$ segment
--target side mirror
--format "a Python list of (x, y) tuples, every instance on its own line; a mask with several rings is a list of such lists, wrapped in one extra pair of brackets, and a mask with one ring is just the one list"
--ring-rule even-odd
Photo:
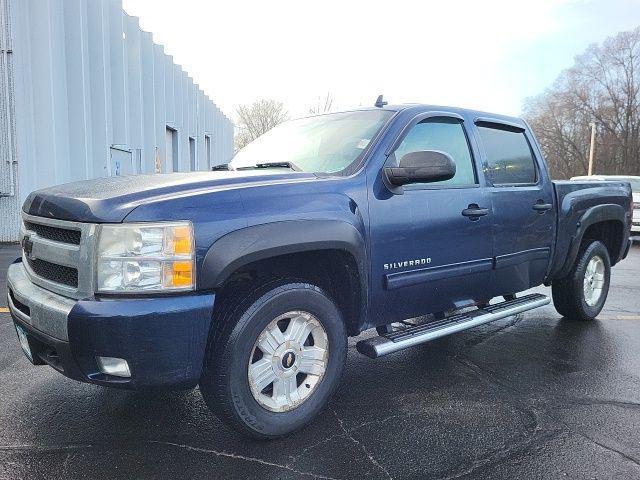
[(400, 186), (413, 183), (426, 183), (447, 180), (453, 178), (456, 172), (456, 166), (454, 161), (451, 156), (444, 152), (432, 150), (411, 152), (403, 156), (399, 162), (399, 166), (386, 167), (382, 170), (388, 182), (393, 186)]

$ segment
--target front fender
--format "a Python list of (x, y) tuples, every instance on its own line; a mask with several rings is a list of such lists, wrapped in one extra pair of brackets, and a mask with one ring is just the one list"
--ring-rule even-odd
[(335, 249), (347, 251), (354, 257), (359, 270), (362, 291), (367, 292), (366, 248), (363, 237), (356, 227), (346, 222), (338, 220), (293, 220), (261, 224), (236, 230), (221, 237), (210, 247), (205, 256), (201, 267), (198, 271), (198, 285), (200, 289), (218, 289), (230, 275), (239, 268), (253, 262), (287, 254), (321, 250)]

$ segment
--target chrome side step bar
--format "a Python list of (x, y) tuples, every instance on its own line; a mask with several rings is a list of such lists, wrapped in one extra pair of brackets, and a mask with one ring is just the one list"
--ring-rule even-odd
[(497, 320), (546, 305), (550, 303), (550, 298), (540, 294), (531, 294), (512, 300), (506, 301), (468, 312), (452, 315), (442, 320), (430, 322), (409, 327), (390, 333), (360, 341), (356, 345), (357, 351), (371, 358), (376, 358), (413, 346)]

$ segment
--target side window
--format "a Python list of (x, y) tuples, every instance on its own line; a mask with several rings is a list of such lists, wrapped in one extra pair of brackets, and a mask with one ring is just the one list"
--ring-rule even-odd
[(458, 120), (442, 118), (428, 119), (414, 126), (404, 139), (395, 152), (396, 161), (400, 161), (402, 157), (408, 153), (416, 151), (433, 150), (445, 152), (452, 157), (456, 165), (456, 173), (454, 177), (446, 181), (432, 182), (424, 185), (473, 185), (477, 183), (473, 163), (466, 136), (462, 125)]
[(497, 128), (478, 125), (480, 137), (487, 157), (487, 173), (494, 185), (517, 184), (532, 184), (537, 182), (537, 170), (531, 148), (523, 131)]

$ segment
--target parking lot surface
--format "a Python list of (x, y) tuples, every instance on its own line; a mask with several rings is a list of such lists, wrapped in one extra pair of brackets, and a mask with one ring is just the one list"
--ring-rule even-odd
[(640, 478), (640, 247), (634, 245), (627, 259), (613, 269), (611, 290), (604, 311), (596, 321), (584, 323), (563, 319), (549, 306), (375, 360), (359, 355), (351, 339), (347, 366), (339, 390), (326, 411), (305, 430), (274, 442), (252, 442), (230, 431), (208, 411), (198, 391), (140, 393), (108, 389), (71, 381), (46, 366), (32, 367), (21, 352), (11, 318), (6, 311), (5, 268), (18, 254), (18, 246), (0, 246), (0, 451), (0, 479), (145, 478), (381, 478), (499, 478), (504, 479), (525, 478)]

